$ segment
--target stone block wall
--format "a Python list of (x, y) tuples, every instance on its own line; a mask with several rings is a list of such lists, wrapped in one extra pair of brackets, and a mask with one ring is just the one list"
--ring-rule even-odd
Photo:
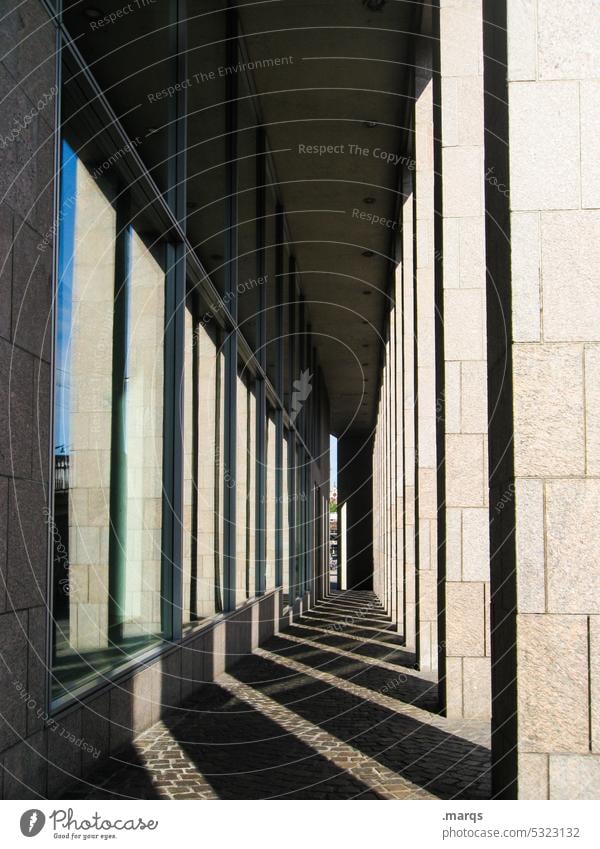
[(55, 154), (56, 61), (55, 31), (38, 0), (26, 0), (22, 4), (0, 3), (2, 22), (0, 37), (0, 144), (2, 160), (0, 175), (0, 411), (2, 439), (0, 446), (0, 654), (0, 734), (1, 792), (6, 796), (20, 795), (19, 777), (26, 775), (33, 791), (40, 789), (46, 773), (46, 758), (51, 755), (47, 735), (36, 709), (46, 707), (47, 594), (48, 508), (50, 393), (50, 361), (52, 345), (53, 221)]
[(600, 378), (600, 182), (598, 160), (600, 129), (600, 7), (592, 0), (572, 4), (564, 2), (509, 0), (507, 6), (509, 157), (512, 300), (512, 328), (517, 607), (517, 683), (519, 794), (521, 798), (599, 798), (600, 772), (598, 635), (600, 631), (600, 577), (598, 531), (600, 504), (598, 405)]
[(577, 4), (539, 0), (509, 0), (504, 4), (484, 3), (486, 174), (493, 167), (499, 184), (486, 183), (488, 295), (488, 363), (490, 427), (490, 509), (492, 584), (493, 721), (495, 793), (537, 799), (597, 798), (600, 791), (600, 763), (597, 733), (597, 629), (599, 584), (597, 530), (598, 488), (595, 440), (596, 351), (599, 342), (598, 229), (600, 225), (596, 151), (600, 116), (600, 51), (595, 35), (600, 24), (599, 4), (585, 0)]

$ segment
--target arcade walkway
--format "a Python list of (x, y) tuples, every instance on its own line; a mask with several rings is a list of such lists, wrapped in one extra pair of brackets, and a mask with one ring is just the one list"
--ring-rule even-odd
[(473, 799), (490, 797), (489, 723), (448, 720), (436, 715), (437, 684), (414, 670), (414, 657), (405, 652), (376, 596), (368, 592), (349, 592), (332, 595), (212, 684), (207, 684), (182, 707), (140, 735), (133, 744), (94, 775), (93, 782), (81, 782), (65, 792), (65, 798), (207, 799), (216, 798), (330, 798)]

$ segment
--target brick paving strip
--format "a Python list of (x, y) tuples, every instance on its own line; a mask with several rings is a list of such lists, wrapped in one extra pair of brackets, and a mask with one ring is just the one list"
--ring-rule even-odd
[[(465, 739), (484, 745), (481, 731), (473, 721), (463, 723), (459, 721), (452, 723), (451, 728), (449, 721), (409, 703), (401, 703), (396, 699), (382, 692), (378, 692), (347, 680), (327, 671), (309, 666), (287, 656), (258, 647), (253, 653), (285, 666), (303, 675), (320, 680), (339, 690), (346, 690), (365, 702), (375, 703), (389, 710), (413, 717), (423, 724), (435, 726), (448, 733), (459, 734)], [(307, 641), (297, 637), (293, 637), (287, 632), (281, 632), (278, 638), (292, 641), (304, 645)], [(388, 664), (397, 677), (387, 682), (391, 685), (404, 674), (402, 668)], [(350, 656), (334, 648), (331, 653)], [(365, 664), (365, 658), (357, 655), (359, 661)], [(383, 666), (377, 660), (372, 666)], [(414, 670), (405, 670), (412, 675)], [(324, 646), (318, 646), (323, 652)], [(483, 738), (487, 742), (487, 734)]]
[[(398, 638), (398, 634), (386, 627), (388, 623), (384, 623), (379, 627), (372, 624), (362, 624), (364, 620), (354, 619), (351, 625), (343, 620), (347, 617), (341, 617), (337, 620), (331, 619), (328, 631), (333, 634), (346, 635), (346, 628), (362, 631), (372, 632), (374, 637), (381, 636), (390, 638), (390, 641)], [(327, 621), (323, 616), (315, 616), (310, 614), (314, 611), (310, 611), (302, 616), (301, 624), (306, 620), (313, 622), (323, 623)], [(317, 607), (316, 612), (322, 613)], [(334, 627), (337, 623), (339, 629)]]
[[(368, 637), (363, 637), (352, 633), (348, 630), (350, 626), (345, 626), (343, 630), (316, 626), (307, 624), (303, 618), (296, 624), (303, 629), (319, 632), (323, 637), (328, 636), (333, 636), (357, 642), (366, 646), (373, 645), (380, 648), (385, 648), (391, 653), (399, 651), (407, 652), (403, 645), (397, 646), (394, 643), (382, 641)], [(413, 670), (410, 674), (420, 674)], [(338, 650), (333, 646), (331, 646), (332, 650)], [(361, 626), (355, 626), (359, 631)], [(360, 658), (364, 661), (364, 657)], [(379, 660), (375, 661), (379, 664)]]
[[(141, 763), (150, 776), (154, 789), (161, 798), (170, 799), (190, 799), (207, 800), (219, 798), (205, 776), (200, 772), (175, 739), (171, 730), (160, 721), (133, 741)], [(180, 721), (185, 721), (187, 714)]]
[[(281, 654), (258, 648), (255, 654), (285, 666), (302, 675), (323, 681), (333, 689), (346, 691), (360, 699), (365, 703), (374, 703), (390, 711), (414, 718), (421, 725), (428, 725), (436, 728), (449, 736), (453, 735), (485, 747), (490, 744), (487, 729), (472, 721), (464, 722), (456, 721), (451, 723), (444, 718), (411, 704), (398, 702), (398, 700), (381, 692), (374, 691), (325, 671), (308, 666)], [(295, 637), (291, 638), (287, 632), (282, 632), (278, 637), (304, 643), (302, 639)], [(397, 677), (402, 674), (397, 667), (393, 669)], [(412, 735), (408, 734), (402, 741), (404, 745)], [(436, 753), (434, 746), (428, 754)], [(364, 729), (360, 727), (358, 734), (363, 733)], [(438, 778), (445, 772), (440, 770)], [(363, 663), (365, 658), (359, 658)], [(395, 745), (400, 741), (393, 741)]]
[[(410, 674), (411, 676), (424, 678), (416, 670), (401, 666), (397, 663), (392, 663), (380, 658), (372, 659), (372, 664), (368, 664), (369, 658), (338, 646), (312, 640), (305, 637), (299, 637), (287, 631), (278, 633), (280, 638), (294, 642), (310, 648), (316, 649), (322, 652), (327, 652), (356, 661), (364, 665), (371, 665), (391, 671), (399, 678), (403, 675)], [(393, 656), (397, 650), (394, 647), (390, 646), (389, 656)], [(436, 683), (432, 681), (431, 684), (432, 689), (436, 688)], [(346, 634), (341, 635), (346, 638)]]
[[(283, 706), (278, 702), (227, 674), (219, 677), (218, 684), (230, 692), (235, 698), (246, 703), (271, 719), (287, 731), (307, 744), (316, 752), (339, 768), (341, 774), (349, 774), (386, 799), (432, 799), (436, 797), (342, 741), (312, 723), (305, 720), (293, 711)], [(270, 651), (264, 654), (271, 656)]]

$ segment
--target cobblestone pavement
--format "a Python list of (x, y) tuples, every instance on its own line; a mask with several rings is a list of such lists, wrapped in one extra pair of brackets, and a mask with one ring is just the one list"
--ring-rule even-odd
[(313, 798), (479, 799), (490, 797), (489, 723), (451, 721), (436, 715), (437, 684), (414, 669), (414, 658), (406, 652), (375, 597), (367, 593), (343, 593), (331, 597), (239, 663), (232, 671), (205, 685), (178, 711), (174, 711), (137, 738), (132, 745), (91, 777), (69, 789), (64, 798), (167, 798), (180, 799)]

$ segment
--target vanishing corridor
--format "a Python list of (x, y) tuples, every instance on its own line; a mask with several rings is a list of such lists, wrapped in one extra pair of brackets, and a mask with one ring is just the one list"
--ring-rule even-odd
[(0, 798), (321, 798), (600, 799), (600, 39), (600, 0), (99, 0), (15, 0), (0, 9)]

